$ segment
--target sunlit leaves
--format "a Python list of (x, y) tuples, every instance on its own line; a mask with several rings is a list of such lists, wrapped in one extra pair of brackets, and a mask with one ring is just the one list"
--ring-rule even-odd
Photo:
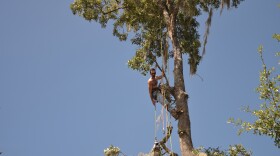
[(76, 0), (70, 5), (71, 11), (72, 9), (73, 14), (77, 14), (82, 17), (89, 21), (93, 21), (92, 20), (96, 21), (100, 23), (102, 27), (106, 27), (107, 22), (111, 19), (116, 19), (118, 15), (119, 11), (119, 8), (123, 8), (125, 6), (123, 6), (118, 2), (120, 1), (101, 0)]
[(104, 148), (104, 152), (105, 156), (119, 156), (120, 154), (121, 153), (119, 148), (112, 145), (109, 145), (111, 146), (105, 149)]
[(135, 55), (132, 59), (128, 61), (128, 66), (134, 70), (138, 70), (139, 71), (144, 75), (149, 71), (150, 67), (151, 64), (148, 64), (145, 59), (146, 57), (145, 58), (146, 52), (143, 50), (141, 49), (137, 51)]
[(278, 40), (279, 43), (280, 41), (280, 34), (275, 34), (274, 33), (273, 38)]
[(204, 153), (208, 156), (251, 156), (252, 154), (252, 152), (251, 151), (247, 151), (243, 146), (244, 145), (238, 144), (234, 145), (230, 145), (228, 150), (221, 150), (219, 147), (215, 148), (210, 148), (212, 147), (207, 148), (207, 149), (203, 147), (199, 147), (199, 148), (194, 150), (193, 152), (196, 156), (197, 155), (200, 153)]

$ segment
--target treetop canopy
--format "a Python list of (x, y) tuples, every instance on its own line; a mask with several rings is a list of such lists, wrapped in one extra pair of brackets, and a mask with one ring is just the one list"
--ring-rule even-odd
[(173, 57), (173, 52), (169, 45), (170, 42), (168, 34), (168, 23), (164, 17), (164, 10), (168, 10), (168, 14), (176, 14), (176, 39), (180, 45), (181, 54), (188, 54), (189, 57), (188, 62), (190, 65), (190, 73), (194, 75), (203, 55), (198, 52), (201, 45), (199, 38), (198, 28), (199, 24), (195, 18), (203, 13), (201, 12), (206, 12), (210, 15), (206, 22), (207, 28), (204, 38), (204, 43), (203, 54), (205, 51), (205, 46), (207, 42), (207, 37), (209, 33), (209, 28), (211, 24), (212, 9), (224, 8), (224, 6), (231, 7), (237, 7), (242, 0), (180, 0), (74, 0), (70, 7), (73, 13), (78, 15), (89, 21), (95, 21), (101, 24), (101, 26), (105, 28), (109, 20), (113, 20), (113, 35), (119, 38), (119, 40), (123, 41), (127, 40), (129, 34), (134, 35), (131, 39), (131, 43), (138, 46), (134, 57), (128, 61), (129, 67), (140, 72), (145, 75), (155, 63), (157, 58), (163, 56), (163, 51), (168, 53), (166, 60)]

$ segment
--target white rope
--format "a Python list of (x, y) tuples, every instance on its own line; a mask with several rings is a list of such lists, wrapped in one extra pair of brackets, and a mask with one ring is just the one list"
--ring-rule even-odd
[(156, 104), (153, 106), (155, 106), (154, 115), (154, 141), (158, 140), (157, 139), (157, 137), (156, 130), (157, 132), (156, 127), (156, 114), (157, 116), (156, 108)]

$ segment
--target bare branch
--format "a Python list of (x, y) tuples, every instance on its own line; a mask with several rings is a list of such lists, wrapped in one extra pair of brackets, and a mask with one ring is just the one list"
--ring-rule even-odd
[(230, 0), (222, 0), (221, 4), (221, 8), (220, 13), (221, 15), (223, 11), (225, 5), (227, 5), (227, 9), (231, 8), (230, 7)]
[(205, 55), (207, 40), (208, 40), (208, 36), (210, 32), (210, 28), (212, 20), (213, 13), (213, 9), (211, 8), (210, 8), (207, 21), (206, 22), (206, 31), (204, 35), (204, 39), (203, 48), (202, 56)]
[(169, 139), (171, 135), (173, 127), (172, 126), (168, 126), (167, 128), (167, 132), (166, 136), (161, 140), (163, 141), (160, 141), (160, 143), (163, 149), (171, 156), (178, 156), (178, 154), (177, 153), (173, 153), (165, 144)]

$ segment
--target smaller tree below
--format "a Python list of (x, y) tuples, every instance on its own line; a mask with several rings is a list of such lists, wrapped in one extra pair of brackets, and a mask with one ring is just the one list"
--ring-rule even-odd
[(222, 151), (224, 150), (220, 150), (220, 148), (210, 148), (212, 147), (207, 148), (207, 149), (203, 147), (199, 147), (199, 148), (194, 150), (194, 154), (197, 156), (251, 156), (252, 154), (252, 152), (251, 151), (247, 151), (241, 144), (237, 144), (235, 145), (230, 145), (228, 150)]

